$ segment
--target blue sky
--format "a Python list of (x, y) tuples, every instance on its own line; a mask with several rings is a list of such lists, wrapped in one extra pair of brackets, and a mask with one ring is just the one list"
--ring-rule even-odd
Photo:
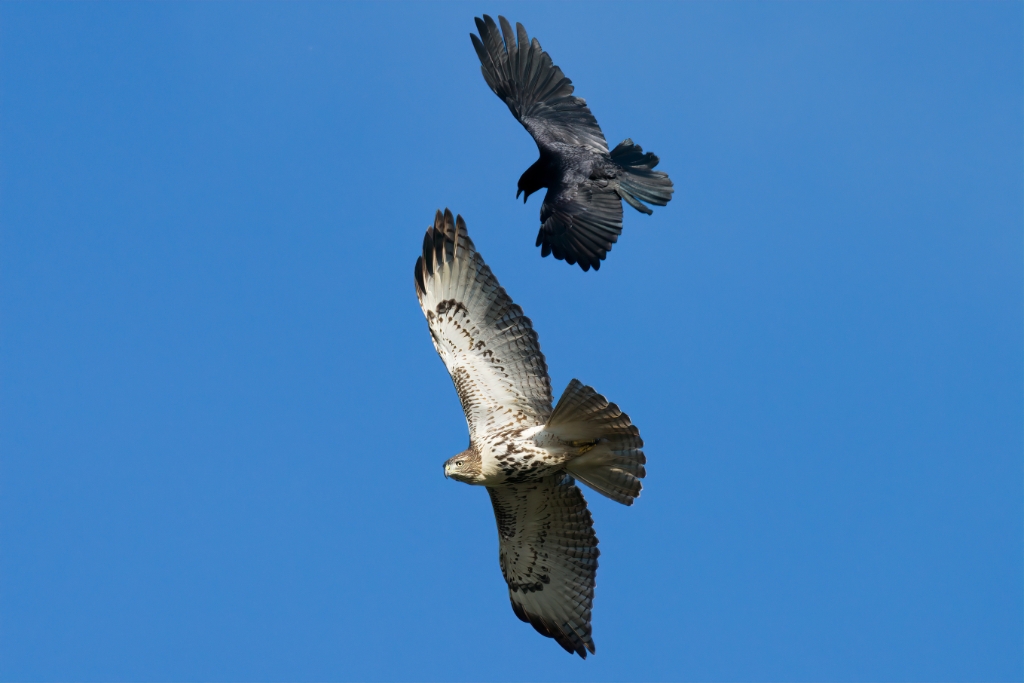
[[(596, 680), (1019, 680), (1024, 676), (1022, 396), (1022, 4), (1008, 3), (480, 4), (0, 4), (0, 678), (25, 681)], [(602, 550), (594, 616), (597, 655), (582, 663), (514, 618), (499, 571), (495, 525), (485, 491), (444, 480), (440, 464), (467, 444), (466, 423), (415, 300), (411, 268), (435, 208), (462, 213), (483, 256), (538, 329), (557, 393), (576, 376), (621, 405), (641, 428), (650, 464), (642, 498), (628, 509), (588, 493)], [(626, 208), (624, 235), (598, 274), (540, 257), (534, 245), (540, 197), (515, 202), (517, 177), (537, 156), (533, 143), (484, 84), (467, 34), (483, 11), (523, 22), (573, 80), (613, 144), (628, 136), (658, 155), (677, 186), (674, 201), (648, 218)]]

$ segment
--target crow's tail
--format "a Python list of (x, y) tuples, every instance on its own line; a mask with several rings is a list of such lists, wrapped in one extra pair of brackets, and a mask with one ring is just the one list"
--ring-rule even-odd
[(674, 189), (673, 184), (666, 173), (652, 170), (659, 164), (659, 158), (654, 154), (649, 152), (645, 154), (639, 145), (634, 144), (632, 140), (627, 138), (610, 152), (611, 159), (623, 169), (624, 173), (620, 175), (618, 192), (619, 196), (637, 210), (646, 214), (651, 214), (652, 210), (640, 202), (644, 202), (663, 207), (671, 200)]

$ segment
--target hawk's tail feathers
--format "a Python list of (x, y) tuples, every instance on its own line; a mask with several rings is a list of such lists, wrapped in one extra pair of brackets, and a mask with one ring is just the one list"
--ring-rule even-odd
[(659, 158), (653, 153), (644, 153), (641, 147), (628, 138), (613, 149), (610, 153), (611, 159), (626, 172), (619, 177), (618, 195), (641, 213), (652, 214), (651, 209), (640, 202), (645, 202), (658, 206), (664, 206), (671, 200), (674, 189), (673, 184), (666, 173), (652, 170), (659, 164)]
[(574, 477), (596, 491), (622, 504), (631, 505), (640, 494), (642, 486), (640, 481), (645, 475), (646, 458), (642, 450), (643, 444), (638, 428), (631, 423), (629, 416), (593, 389), (573, 378), (559, 400), (544, 429), (579, 451), (579, 455), (568, 461), (565, 468)]

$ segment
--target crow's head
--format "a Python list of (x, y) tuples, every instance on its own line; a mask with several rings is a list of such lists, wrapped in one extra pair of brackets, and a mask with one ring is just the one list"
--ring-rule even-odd
[(530, 195), (545, 186), (544, 173), (545, 169), (540, 159), (523, 173), (518, 182), (518, 188), (516, 198), (525, 193), (524, 204)]
[(516, 196), (517, 200), (522, 193), (523, 195), (524, 205), (527, 201), (529, 196), (536, 190), (532, 190), (524, 187), (523, 181), (524, 180), (520, 179)]

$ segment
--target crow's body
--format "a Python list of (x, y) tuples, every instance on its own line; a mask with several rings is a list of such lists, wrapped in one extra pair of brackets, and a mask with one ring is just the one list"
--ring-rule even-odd
[(486, 82), (534, 138), (541, 156), (520, 178), (518, 188), (526, 197), (544, 187), (548, 190), (540, 211), (541, 227), (536, 241), (544, 256), (551, 254), (585, 270), (598, 268), (622, 230), (622, 199), (641, 212), (652, 213), (642, 202), (663, 206), (672, 198), (673, 186), (666, 173), (653, 170), (660, 160), (626, 139), (610, 152), (601, 129), (583, 99), (573, 96), (574, 86), (541, 48), (536, 38), (531, 41), (522, 25), (517, 23), (515, 34), (506, 18), (499, 17), (501, 29), (486, 15), (475, 21), (481, 36), (471, 35)]

